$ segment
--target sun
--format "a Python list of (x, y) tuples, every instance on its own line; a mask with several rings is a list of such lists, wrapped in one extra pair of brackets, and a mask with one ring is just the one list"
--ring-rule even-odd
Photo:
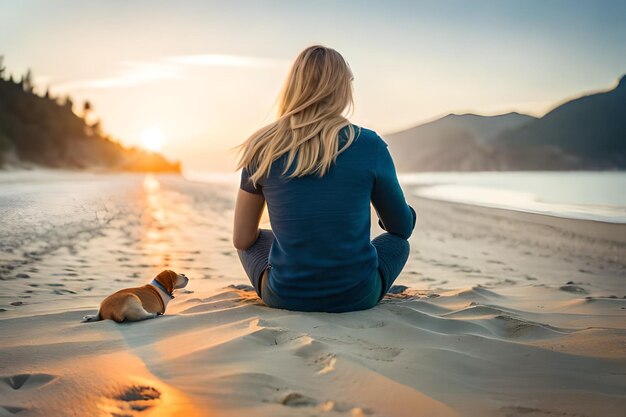
[(156, 127), (149, 127), (142, 130), (140, 135), (143, 146), (147, 149), (153, 152), (157, 152), (161, 150), (161, 149), (165, 143), (165, 136), (163, 132), (160, 128)]

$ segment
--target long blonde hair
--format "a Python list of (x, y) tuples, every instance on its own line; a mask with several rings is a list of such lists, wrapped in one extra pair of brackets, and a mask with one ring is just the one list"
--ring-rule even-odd
[[(337, 156), (351, 145), (355, 138), (354, 128), (343, 114), (345, 109), (353, 109), (352, 73), (346, 61), (336, 50), (319, 45), (315, 45), (307, 48), (300, 53), (293, 64), (279, 98), (278, 115), (277, 120), (257, 131), (238, 147), (242, 153), (237, 169), (246, 168), (251, 171), (250, 179), (255, 183), (260, 179), (269, 175), (272, 163), (283, 155), (288, 154), (282, 175), (286, 174), (296, 160), (296, 167), (288, 177), (299, 177), (311, 174), (325, 175), (336, 160)], [(339, 150), (339, 131), (349, 125), (347, 143)]]

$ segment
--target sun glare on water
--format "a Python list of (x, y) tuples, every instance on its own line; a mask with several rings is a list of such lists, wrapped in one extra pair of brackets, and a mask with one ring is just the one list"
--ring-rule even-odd
[(142, 130), (140, 135), (143, 146), (148, 150), (154, 152), (159, 152), (165, 143), (165, 136), (163, 132), (160, 128), (156, 127), (150, 127)]

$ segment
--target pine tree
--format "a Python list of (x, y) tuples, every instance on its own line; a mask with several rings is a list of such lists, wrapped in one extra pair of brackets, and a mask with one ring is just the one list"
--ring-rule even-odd
[(32, 93), (34, 87), (32, 79), (32, 72), (29, 68), (26, 73), (22, 78), (22, 87), (24, 91), (28, 93)]
[(88, 117), (92, 110), (92, 106), (90, 102), (91, 101), (86, 100), (83, 105), (83, 119), (86, 121)]

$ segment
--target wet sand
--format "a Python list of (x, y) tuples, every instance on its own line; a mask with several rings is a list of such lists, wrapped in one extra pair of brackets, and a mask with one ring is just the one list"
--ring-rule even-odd
[[(621, 416), (626, 402), (626, 226), (557, 218), (409, 197), (419, 216), (409, 261), (391, 294), (373, 310), (343, 314), (301, 313), (266, 308), (251, 289), (231, 245), (232, 214), (236, 185), (194, 183), (176, 176), (104, 175), (56, 172), (0, 173), (0, 416), (419, 416)], [(139, 323), (117, 324), (109, 321), (81, 324), (82, 315), (95, 313), (100, 300), (117, 289), (142, 285), (166, 267), (190, 276), (189, 286), (177, 294), (164, 317)], [(372, 235), (382, 231), (373, 223)]]

